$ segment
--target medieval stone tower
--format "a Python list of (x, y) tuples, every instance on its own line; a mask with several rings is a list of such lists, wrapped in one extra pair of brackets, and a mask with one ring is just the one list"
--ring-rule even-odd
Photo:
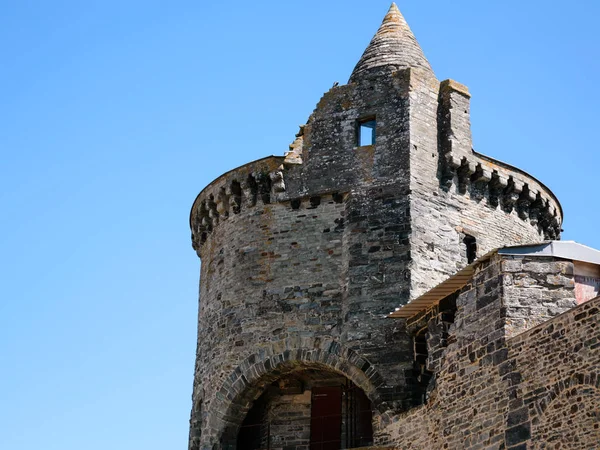
[(190, 218), (193, 246), (201, 260), (198, 336), (189, 449), (331, 449), (363, 447), (386, 440), (379, 432), (390, 416), (419, 402), (419, 376), (412, 365), (414, 348), (403, 321), (385, 318), (390, 311), (427, 291), (493, 248), (559, 238), (563, 213), (555, 196), (540, 182), (523, 171), (472, 150), (468, 87), (451, 80), (439, 81), (398, 8), (393, 4), (345, 85), (335, 86), (325, 93), (285, 155), (264, 158), (225, 173), (202, 190), (192, 206)]

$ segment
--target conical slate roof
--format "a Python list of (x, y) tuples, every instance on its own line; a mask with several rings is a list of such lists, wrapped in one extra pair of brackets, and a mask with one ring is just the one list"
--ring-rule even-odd
[(377, 32), (354, 69), (349, 82), (356, 81), (360, 74), (372, 68), (384, 66), (393, 66), (400, 68), (419, 67), (433, 72), (430, 65), (406, 21), (394, 2), (390, 8)]

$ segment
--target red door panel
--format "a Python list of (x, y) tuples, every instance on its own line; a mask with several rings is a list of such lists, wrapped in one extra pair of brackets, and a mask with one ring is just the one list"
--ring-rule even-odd
[(311, 450), (339, 450), (341, 446), (342, 406), (342, 387), (313, 387), (312, 392), (311, 421)]

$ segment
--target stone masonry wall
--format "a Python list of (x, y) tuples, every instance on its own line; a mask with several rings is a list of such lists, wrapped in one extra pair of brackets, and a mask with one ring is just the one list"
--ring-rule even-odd
[[(415, 298), (432, 288), (468, 264), (463, 240), (466, 234), (475, 237), (477, 242), (477, 256), (481, 256), (495, 248), (526, 243), (536, 243), (545, 240), (544, 228), (540, 226), (539, 211), (533, 211), (519, 194), (514, 199), (509, 180), (519, 183), (526, 180), (531, 189), (543, 190), (534, 179), (521, 177), (517, 174), (509, 175), (498, 162), (489, 166), (472, 152), (469, 112), (469, 94), (465, 87), (450, 81), (441, 84), (427, 72), (411, 69), (410, 121), (411, 149), (411, 255), (412, 259), (411, 298)], [(452, 142), (451, 149), (462, 157), (461, 164), (473, 165), (471, 169), (458, 169), (450, 173), (446, 166), (448, 140)], [(543, 193), (548, 198), (552, 198), (550, 193)], [(523, 207), (517, 209), (517, 203)]]
[[(194, 394), (197, 404), (201, 398), (206, 419), (202, 424), (193, 413), (192, 421), (199, 430), (198, 447), (222, 439), (223, 424), (209, 422), (227, 419), (228, 411), (216, 406), (216, 397), (246, 358), (264, 347), (292, 351), (313, 350), (322, 346), (316, 339), (340, 344), (342, 356), (359, 355), (358, 374), (347, 373), (352, 367), (337, 369), (362, 388), (379, 409), (407, 407), (406, 371), (410, 366), (410, 341), (399, 325), (385, 320), (385, 314), (404, 299), (408, 299), (409, 227), (408, 199), (406, 85), (400, 76), (396, 84), (377, 79), (361, 84), (334, 88), (325, 95), (303, 131), (303, 164), (275, 166), (275, 160), (259, 162), (250, 170), (239, 169), (219, 179), (201, 194), (192, 213), (195, 244), (202, 261), (198, 352)], [(378, 118), (378, 140), (376, 146), (356, 147), (356, 125), (358, 119), (376, 113)], [(361, 377), (368, 377), (369, 383), (361, 383)]]
[(499, 259), (493, 259), (479, 267), (471, 285), (465, 288), (456, 300), (456, 314), (436, 373), (436, 387), (431, 393), (426, 405), (417, 407), (402, 415), (386, 418), (390, 423), (381, 437), (382, 441), (390, 440), (400, 449), (487, 448), (499, 448), (504, 439), (504, 411), (508, 405), (504, 400), (507, 384), (499, 374), (499, 366), (507, 359), (502, 312), (502, 285), (500, 280), (501, 266)]
[[(304, 129), (302, 186), (312, 192), (336, 190), (348, 192), (343, 243), (343, 307), (342, 342), (365, 358), (378, 369), (386, 383), (377, 390), (389, 408), (398, 409), (407, 406), (406, 372), (410, 367), (410, 347), (402, 328), (385, 320), (385, 315), (400, 303), (406, 302), (409, 298), (410, 254), (408, 237), (410, 232), (408, 153), (408, 79), (400, 71), (391, 78), (365, 74), (359, 82), (333, 88), (323, 96)], [(361, 119), (376, 118), (376, 145), (357, 146), (357, 126)]]
[(504, 303), (506, 310), (506, 337), (512, 337), (548, 320), (576, 306), (577, 302), (575, 294), (574, 267), (573, 262), (565, 260), (559, 260), (549, 257), (533, 257), (503, 256), (502, 267), (503, 267)]
[(276, 450), (284, 450), (288, 448), (308, 449), (310, 447), (311, 397), (311, 390), (307, 389), (302, 394), (292, 395), (283, 395), (273, 400), (270, 408), (268, 420), (270, 423), (270, 434), (271, 438), (268, 449)]
[[(307, 199), (294, 210), (290, 204), (266, 204), (253, 209), (251, 213), (232, 216), (213, 231), (211, 237), (202, 248), (202, 265), (199, 319), (199, 332), (195, 395), (203, 397), (205, 409), (221, 416), (225, 411), (213, 411), (214, 399), (226, 380), (247, 357), (258, 352), (263, 347), (281, 343), (292, 337), (339, 336), (341, 331), (341, 301), (342, 291), (340, 286), (342, 226), (344, 215), (344, 204), (329, 197), (323, 199), (317, 206)], [(203, 425), (204, 437), (209, 433), (210, 423)], [(245, 233), (237, 233), (238, 229), (246, 229)]]
[[(400, 415), (381, 418), (388, 426), (380, 436), (381, 442), (393, 441), (397, 449), (524, 449), (528, 448), (579, 449), (595, 448), (600, 440), (600, 378), (597, 371), (600, 366), (600, 297), (570, 310), (565, 302), (561, 314), (513, 337), (508, 337), (515, 329), (511, 327), (510, 316), (515, 300), (512, 296), (516, 259), (521, 269), (527, 266), (528, 276), (548, 281), (548, 277), (570, 272), (571, 262), (541, 258), (535, 263), (525, 258), (502, 257), (497, 255), (479, 266), (470, 284), (463, 289), (456, 301), (456, 314), (448, 334), (445, 348), (437, 363), (429, 367), (435, 371), (436, 383), (427, 403)], [(557, 278), (552, 289), (541, 290), (546, 292), (563, 291), (563, 295), (547, 297), (556, 309), (556, 298), (568, 297), (573, 288)], [(437, 321), (441, 316), (435, 312), (418, 315), (408, 321), (408, 329), (419, 327), (423, 319)], [(520, 287), (522, 300), (529, 291), (533, 300), (544, 303), (537, 295), (540, 286)]]
[(508, 341), (509, 355), (506, 366), (511, 369), (512, 391), (516, 399), (508, 418), (506, 438), (527, 443), (527, 449), (596, 449), (600, 442), (600, 297), (567, 312), (526, 332), (516, 336)]
[[(230, 448), (243, 417), (265, 384), (301, 367), (314, 367), (346, 376), (369, 395), (384, 428), (387, 416), (413, 406), (414, 369), (412, 344), (402, 321), (388, 321), (385, 316), (468, 263), (463, 241), (466, 234), (476, 237), (479, 254), (497, 246), (542, 240), (550, 225), (535, 221), (529, 211), (546, 211), (559, 222), (550, 195), (531, 178), (525, 177), (539, 195), (532, 200), (522, 175), (500, 167), (493, 173), (464, 159), (448, 179), (447, 154), (454, 155), (470, 141), (470, 134), (459, 138), (460, 129), (468, 125), (468, 110), (460, 115), (456, 107), (449, 123), (440, 111), (447, 106), (435, 76), (411, 69), (395, 71), (366, 70), (351, 84), (333, 87), (322, 99), (292, 146), (291, 156), (264, 158), (224, 174), (204, 189), (196, 200), (190, 216), (193, 246), (202, 260), (199, 311), (199, 321), (190, 440), (190, 449)], [(376, 144), (358, 147), (357, 128), (362, 120), (376, 120)], [(504, 179), (508, 182), (500, 197), (531, 203), (537, 207), (508, 208), (509, 201), (496, 202)], [(448, 151), (442, 144), (450, 136), (462, 145)], [(510, 180), (520, 183), (518, 188), (511, 187)], [(525, 193), (514, 197), (515, 189)]]

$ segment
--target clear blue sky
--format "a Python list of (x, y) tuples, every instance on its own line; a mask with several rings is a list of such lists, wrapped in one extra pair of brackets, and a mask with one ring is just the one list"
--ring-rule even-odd
[[(0, 119), (0, 232), (0, 448), (8, 450), (165, 450), (186, 448), (195, 347), (199, 261), (189, 244), (188, 211), (197, 193), (216, 176), (243, 163), (271, 154), (282, 155), (323, 94), (336, 80), (344, 84), (389, 7), (389, 0), (276, 2), (136, 1), (33, 1), (2, 2), (0, 17), (1, 86)], [(522, 168), (545, 182), (560, 198), (566, 215), (564, 236), (600, 249), (597, 196), (600, 47), (597, 19), (600, 15), (600, 2), (589, 0), (428, 1), (402, 0), (398, 3), (440, 79), (451, 78), (470, 86), (475, 149)]]

